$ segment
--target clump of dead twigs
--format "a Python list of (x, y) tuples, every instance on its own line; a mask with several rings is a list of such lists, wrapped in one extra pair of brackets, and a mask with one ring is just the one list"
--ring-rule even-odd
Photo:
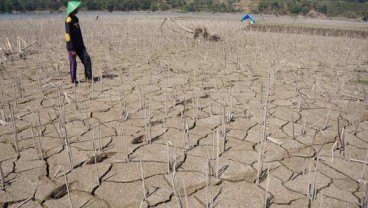
[(18, 36), (16, 46), (13, 46), (7, 37), (5, 44), (2, 44), (0, 48), (0, 64), (4, 63), (9, 59), (15, 61), (13, 60), (23, 59), (23, 60), (27, 58), (27, 56), (32, 55), (30, 54), (36, 53), (36, 50), (30, 48), (34, 45), (38, 43), (37, 41), (30, 44), (26, 43), (23, 39)]
[(223, 40), (222, 37), (216, 34), (210, 34), (207, 29), (206, 27), (198, 27), (193, 30), (186, 27), (169, 18), (165, 18), (163, 22), (160, 27), (161, 30), (163, 26), (167, 20), (171, 21), (172, 22), (178, 26), (180, 30), (176, 30), (172, 28), (168, 28), (176, 32), (183, 33), (188, 37), (195, 39), (197, 39), (201, 37), (205, 40), (209, 41), (218, 42)]

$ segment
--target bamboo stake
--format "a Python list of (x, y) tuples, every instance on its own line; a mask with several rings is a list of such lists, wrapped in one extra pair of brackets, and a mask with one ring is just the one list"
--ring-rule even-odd
[(102, 92), (103, 81), (103, 77), (102, 73), (101, 68), (99, 69), (100, 73), (100, 92)]
[(64, 146), (63, 140), (62, 136), (61, 136), (59, 131), (57, 130), (56, 126), (52, 121), (52, 119), (50, 114), (48, 111), (48, 114), (50, 121), (52, 124), (54, 128), (54, 129), (58, 136), (60, 140), (62, 146)]
[(99, 150), (101, 153), (102, 149), (102, 134), (101, 127), (101, 123), (99, 123)]
[(356, 127), (353, 134), (354, 134), (355, 137), (357, 135), (357, 131), (359, 126), (361, 122), (361, 121), (362, 120), (358, 119)]
[(74, 166), (72, 158), (72, 154), (71, 149), (69, 144), (68, 139), (66, 128), (64, 125), (63, 129), (64, 127), (64, 134), (65, 132), (64, 139), (64, 140), (68, 156), (70, 165), (70, 171), (73, 170)]
[(12, 123), (14, 138), (14, 143), (17, 154), (17, 156), (20, 156), (20, 151), (18, 141), (18, 133), (16, 125), (16, 123), (13, 110), (12, 106), (9, 103), (9, 108), (10, 110)]
[(223, 155), (226, 149), (226, 118), (225, 120), (226, 116), (226, 108), (227, 107), (223, 106), (223, 110), (222, 123), (222, 130), (223, 146), (222, 153)]
[(364, 180), (364, 175), (366, 167), (366, 165), (368, 161), (368, 150), (367, 148), (367, 152), (365, 160), (363, 167), (362, 173), (361, 180)]
[(98, 186), (102, 185), (100, 183), (100, 178), (98, 170), (97, 162), (96, 153), (95, 141), (93, 140), (94, 157), (95, 164), (96, 174), (96, 178)]
[(311, 162), (312, 160), (310, 157), (309, 164), (308, 176), (308, 180), (307, 195), (310, 199), (311, 197), (311, 187), (312, 189), (311, 184), (311, 177), (310, 179), (311, 175), (311, 167), (312, 169), (311, 164), (312, 166)]
[(127, 163), (128, 161), (129, 163), (129, 157), (128, 148), (126, 140), (126, 136), (125, 138), (124, 135), (121, 125), (120, 127), (120, 123), (119, 122), (118, 127), (120, 131), (120, 137), (121, 137), (123, 141), (124, 149)]
[(319, 155), (317, 155), (317, 160), (315, 166), (315, 175), (313, 187), (312, 200), (315, 200), (317, 195), (317, 187), (316, 189), (318, 182), (317, 184), (318, 178), (318, 169)]
[(351, 159), (348, 160), (354, 162), (362, 163), (365, 164), (363, 163), (368, 164), (368, 160), (367, 162), (360, 160), (351, 158)]
[(270, 169), (268, 165), (267, 174), (267, 181), (265, 193), (265, 197), (264, 208), (267, 208), (268, 206), (268, 194), (270, 179), (269, 173), (269, 169)]
[(68, 183), (67, 177), (64, 169), (64, 174), (65, 182), (68, 194), (69, 202), (71, 208), (73, 208), (71, 197), (69, 188)]
[(94, 100), (94, 81), (92, 81), (92, 100)]
[(15, 107), (17, 107), (17, 96), (15, 86), (15, 80), (13, 83), (13, 91), (15, 103)]
[(86, 121), (85, 124), (88, 128), (89, 129), (90, 129), (89, 120), (89, 116), (87, 110), (87, 103), (85, 95), (84, 97), (84, 102), (83, 100), (84, 105)]
[(294, 116), (293, 109), (291, 110), (292, 118), (292, 139), (295, 140), (295, 129)]
[[(269, 90), (268, 88), (266, 103), (264, 107), (264, 117), (263, 124), (264, 122), (263, 136), (261, 139), (259, 152), (258, 159), (258, 163), (257, 174), (256, 183), (258, 184), (260, 183), (260, 179), (263, 167), (263, 159), (264, 149), (266, 144), (267, 134), (267, 126), (268, 108), (268, 102), (269, 94)], [(263, 91), (263, 87), (260, 89), (262, 89), (261, 92)]]
[(146, 144), (149, 144), (148, 131), (148, 124), (149, 126), (148, 122), (147, 113), (147, 108), (145, 108), (144, 112), (145, 120), (144, 125), (145, 123), (145, 136)]
[(168, 141), (166, 141), (167, 150), (167, 154), (168, 166), (167, 165), (168, 170), (168, 174), (170, 174), (172, 168), (171, 165), (171, 153), (170, 149), (171, 149)]
[(19, 88), (21, 96), (21, 98), (24, 98), (24, 93), (25, 91), (21, 77), (21, 75), (17, 75), (18, 77), (19, 84)]
[(58, 169), (56, 171), (53, 176), (52, 180), (50, 181), (53, 181), (54, 180), (56, 176), (59, 172), (62, 166), (59, 165)]
[(36, 151), (37, 157), (39, 160), (40, 158), (40, 156), (39, 156), (37, 147), (36, 142), (34, 131), (33, 126), (31, 120), (31, 116), (29, 116), (31, 131), (31, 135), (33, 139), (33, 143), (35, 151)]
[(165, 114), (167, 117), (168, 113), (167, 109), (168, 111), (167, 106), (167, 97), (166, 86), (165, 88), (165, 92), (164, 90), (165, 98)]
[(4, 176), (2, 168), (2, 162), (0, 162), (0, 173), (1, 185), (1, 189), (4, 190), (5, 190), (5, 183)]
[(322, 129), (323, 130), (325, 130), (326, 129), (328, 124), (331, 111), (332, 107), (332, 105), (331, 103), (327, 114), (327, 115), (324, 125)]
[(205, 168), (206, 166), (205, 172), (206, 174), (205, 175), (206, 191), (206, 207), (210, 207), (209, 192), (209, 184), (210, 179), (209, 174), (210, 176), (209, 171), (209, 161), (207, 157), (206, 158), (206, 163)]
[(139, 159), (140, 163), (141, 176), (142, 182), (142, 186), (143, 190), (144, 200), (146, 200), (147, 196), (145, 182), (144, 172), (143, 167), (142, 161), (143, 160)]
[(3, 83), (1, 80), (1, 103), (3, 107), (4, 108), (5, 108), (4, 101), (4, 92), (3, 88), (4, 90)]
[(35, 197), (33, 196), (30, 197), (22, 202), (22, 203), (17, 206), (16, 208), (20, 208), (21, 207), (29, 201), (33, 199)]
[(39, 111), (37, 111), (38, 119), (38, 132), (37, 136), (39, 149), (40, 153), (40, 156), (42, 160), (44, 159), (43, 152), (42, 153), (41, 139), (40, 137), (42, 136), (41, 123)]
[(216, 173), (216, 178), (219, 178), (219, 161), (220, 149), (219, 145), (220, 147), (219, 143), (220, 139), (219, 130), (217, 127), (216, 131), (217, 145), (216, 160), (216, 170), (214, 171), (216, 171), (215, 175)]
[(75, 84), (74, 86), (74, 98), (75, 110), (77, 111), (78, 110), (77, 99), (77, 89)]
[(301, 133), (301, 135), (305, 135), (306, 132), (305, 131), (306, 120), (303, 116), (303, 123)]
[(169, 175), (171, 176), (170, 177), (172, 182), (172, 186), (174, 193), (175, 198), (177, 202), (179, 208), (183, 208), (182, 202), (180, 196), (180, 194), (178, 192), (175, 181), (175, 174), (173, 173)]
[(185, 199), (186, 208), (189, 208), (188, 197), (187, 196), (186, 187), (184, 181), (182, 181), (184, 193)]
[(40, 77), (39, 76), (37, 77), (38, 87), (40, 91), (40, 100), (43, 100), (43, 88), (40, 81)]
[(151, 109), (152, 108), (148, 107), (148, 140), (150, 145), (152, 142), (152, 129), (151, 125), (152, 127), (151, 122)]

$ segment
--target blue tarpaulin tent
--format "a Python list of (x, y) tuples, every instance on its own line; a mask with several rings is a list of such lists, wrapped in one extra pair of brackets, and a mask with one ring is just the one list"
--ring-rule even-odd
[(247, 14), (244, 16), (243, 17), (241, 20), (241, 22), (242, 22), (249, 19), (250, 20), (254, 23), (255, 22), (255, 18), (251, 15), (249, 14)]

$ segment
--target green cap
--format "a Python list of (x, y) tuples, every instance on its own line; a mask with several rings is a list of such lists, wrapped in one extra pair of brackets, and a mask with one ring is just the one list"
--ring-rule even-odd
[(69, 1), (67, 7), (67, 9), (66, 14), (69, 15), (80, 6), (81, 2), (77, 1)]

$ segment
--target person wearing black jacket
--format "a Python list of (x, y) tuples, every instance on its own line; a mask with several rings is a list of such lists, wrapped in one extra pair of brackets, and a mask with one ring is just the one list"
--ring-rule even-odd
[(78, 12), (81, 2), (73, 1), (69, 1), (67, 9), (67, 18), (65, 24), (65, 34), (66, 46), (68, 53), (70, 64), (70, 72), (72, 84), (73, 83), (77, 84), (76, 75), (77, 65), (76, 56), (78, 56), (84, 66), (85, 72), (85, 76), (87, 80), (93, 81), (91, 59), (85, 47), (79, 23), (79, 20), (76, 15)]

